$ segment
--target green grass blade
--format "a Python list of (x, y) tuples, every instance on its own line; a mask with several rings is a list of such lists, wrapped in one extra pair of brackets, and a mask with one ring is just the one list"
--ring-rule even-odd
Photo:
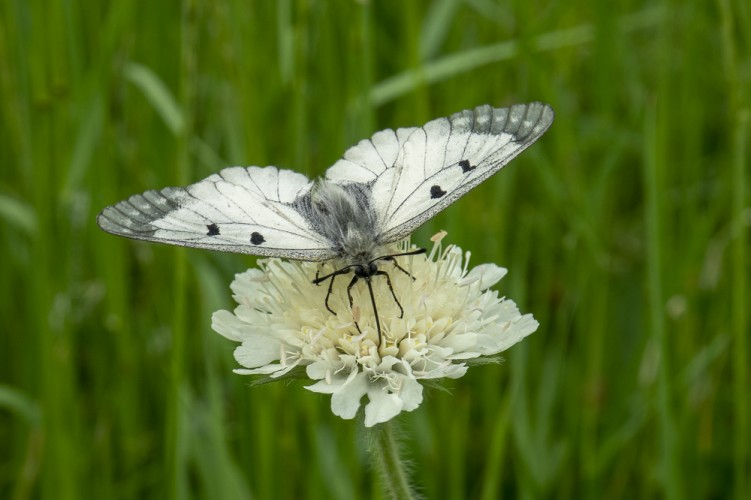
[(141, 91), (168, 128), (175, 136), (179, 136), (184, 132), (185, 124), (185, 119), (182, 111), (167, 87), (157, 75), (149, 68), (141, 64), (131, 62), (124, 65), (123, 70), (123, 76)]

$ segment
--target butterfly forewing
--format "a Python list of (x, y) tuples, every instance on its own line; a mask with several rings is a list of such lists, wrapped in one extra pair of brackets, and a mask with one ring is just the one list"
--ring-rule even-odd
[(298, 198), (309, 195), (313, 183), (301, 174), (269, 167), (231, 167), (185, 188), (166, 188), (160, 191), (147, 191), (104, 209), (97, 219), (101, 228), (108, 232), (132, 238), (198, 248), (266, 256), (275, 256), (311, 260), (325, 260), (333, 257), (332, 244), (312, 228), (309, 222), (292, 204)]
[(379, 223), (379, 243), (395, 241), (404, 237), (504, 166), (541, 136), (551, 124), (554, 116), (551, 107), (540, 103), (498, 109), (483, 106), (432, 121), (422, 127), (415, 129), (400, 143), (400, 150), (393, 165), (385, 169), (372, 185), (373, 206), (377, 212)]

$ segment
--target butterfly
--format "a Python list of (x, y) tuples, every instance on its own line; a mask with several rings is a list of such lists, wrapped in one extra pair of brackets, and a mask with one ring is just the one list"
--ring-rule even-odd
[(544, 103), (534, 102), (500, 109), (485, 105), (433, 120), (420, 127), (385, 129), (349, 148), (341, 159), (328, 169), (323, 179), (312, 181), (302, 174), (273, 167), (230, 167), (186, 187), (169, 187), (138, 194), (102, 210), (97, 219), (98, 226), (109, 233), (135, 239), (229, 252), (312, 261), (336, 260), (342, 266), (332, 273), (312, 280), (317, 285), (330, 280), (325, 307), (334, 314), (328, 302), (336, 276), (354, 273), (347, 289), (350, 305), (352, 301), (351, 289), (360, 280), (366, 280), (374, 309), (379, 339), (381, 331), (370, 279), (384, 275), (394, 300), (402, 310), (387, 273), (378, 267), (381, 262), (391, 262), (402, 272), (410, 274), (397, 263), (396, 257), (426, 252), (422, 249), (398, 254), (382, 254), (385, 245), (402, 239), (504, 166), (543, 135), (553, 121), (554, 111)]

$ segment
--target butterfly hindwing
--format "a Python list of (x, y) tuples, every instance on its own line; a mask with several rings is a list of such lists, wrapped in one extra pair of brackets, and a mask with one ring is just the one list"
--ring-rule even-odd
[(184, 188), (167, 188), (157, 191), (148, 191), (106, 208), (98, 215), (97, 222), (101, 228), (111, 233), (137, 239), (230, 252), (311, 260), (325, 260), (334, 256), (331, 243), (311, 227), (310, 223), (293, 205), (300, 199), (310, 195), (313, 183), (302, 174), (270, 167), (229, 167), (201, 181)]
[(343, 183), (370, 183), (374, 181), (394, 165), (403, 145), (418, 128), (400, 128), (396, 130), (388, 129), (377, 132), (370, 138), (362, 140), (356, 145), (348, 149), (342, 158), (326, 171), (326, 180)]
[(428, 122), (424, 127), (379, 131), (369, 140), (362, 141), (345, 153), (344, 158), (327, 171), (327, 179), (338, 183), (368, 182), (371, 186), (373, 205), (378, 217), (379, 243), (387, 243), (404, 237), (504, 166), (541, 136), (553, 121), (553, 109), (541, 102), (502, 108), (482, 106)]

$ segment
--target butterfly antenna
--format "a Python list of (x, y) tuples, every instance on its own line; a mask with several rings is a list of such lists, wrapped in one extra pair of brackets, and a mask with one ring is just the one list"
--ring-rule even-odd
[(400, 253), (387, 255), (378, 257), (369, 262), (374, 263), (380, 260), (389, 260), (393, 261), (395, 257), (415, 255), (422, 254), (426, 253), (427, 250), (423, 248), (418, 249), (407, 252)]

